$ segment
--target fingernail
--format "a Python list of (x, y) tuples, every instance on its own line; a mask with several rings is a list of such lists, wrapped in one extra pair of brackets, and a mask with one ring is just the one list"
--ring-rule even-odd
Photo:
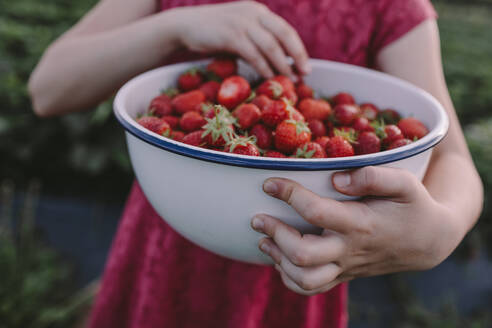
[(254, 217), (252, 223), (252, 227), (257, 231), (262, 232), (263, 230), (264, 224), (263, 220), (258, 217)]
[(294, 74), (290, 76), (290, 78), (293, 83), (297, 83), (299, 79), (298, 79), (297, 75), (294, 75)]
[(260, 246), (260, 250), (265, 253), (268, 254), (270, 253), (271, 249), (271, 247), (266, 243), (268, 242), (263, 242)]
[(263, 185), (263, 189), (266, 193), (270, 194), (274, 194), (276, 193), (278, 189), (276, 183), (272, 182), (274, 181), (267, 180)]
[(347, 187), (351, 182), (351, 178), (350, 174), (346, 173), (336, 173), (333, 179), (334, 184), (339, 187)]

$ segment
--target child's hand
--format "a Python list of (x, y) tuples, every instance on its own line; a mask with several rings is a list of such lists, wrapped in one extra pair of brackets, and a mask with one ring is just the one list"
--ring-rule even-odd
[(334, 174), (333, 183), (336, 189), (342, 193), (355, 196), (367, 196), (358, 201), (349, 201), (341, 202), (326, 198), (322, 198), (293, 181), (274, 177), (265, 181), (264, 188), (265, 192), (288, 203), (308, 222), (325, 229), (321, 236), (307, 234), (303, 236), (294, 228), (273, 217), (261, 214), (254, 217), (252, 223), (255, 229), (270, 236), (260, 241), (260, 248), (273, 258), (286, 286), (296, 292), (309, 295), (325, 292), (340, 283), (357, 277), (371, 276), (400, 271), (421, 270), (434, 267), (446, 258), (458, 244), (462, 237), (459, 228), (450, 224), (460, 220), (452, 220), (453, 212), (435, 201), (416, 177), (404, 170), (379, 167), (367, 167), (347, 173)]
[(292, 57), (298, 70), (301, 74), (309, 73), (308, 56), (303, 44), (298, 34), (284, 19), (270, 11), (265, 5), (252, 1), (242, 1), (231, 3), (178, 8), (175, 12), (177, 16), (175, 20), (179, 26), (176, 27), (178, 41), (192, 51), (209, 52), (225, 51), (234, 53), (239, 55), (251, 64), (264, 77), (269, 78), (273, 76), (272, 65), (279, 72), (284, 75), (295, 78), (286, 56)]

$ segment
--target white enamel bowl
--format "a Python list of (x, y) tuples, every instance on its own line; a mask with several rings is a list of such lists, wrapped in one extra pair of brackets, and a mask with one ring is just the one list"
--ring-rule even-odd
[[(162, 67), (137, 76), (124, 85), (119, 91), (114, 102), (115, 115), (125, 129), (130, 158), (137, 178), (146, 196), (159, 215), (182, 235), (199, 246), (226, 257), (246, 262), (262, 264), (271, 263), (268, 257), (258, 251), (257, 244), (262, 235), (250, 229), (250, 221), (255, 213), (267, 213), (279, 218), (303, 232), (317, 233), (319, 229), (308, 224), (292, 209), (284, 203), (268, 196), (262, 192), (262, 182), (269, 177), (283, 177), (295, 180), (322, 196), (342, 200), (347, 198), (334, 190), (331, 185), (331, 175), (337, 171), (371, 165), (378, 165), (408, 169), (421, 180), (426, 171), (433, 147), (445, 136), (448, 126), (448, 119), (442, 106), (426, 92), (404, 81), (376, 71), (350, 65), (319, 60), (311, 60), (312, 73), (304, 80), (322, 95), (331, 95), (341, 91), (349, 91), (355, 96), (357, 103), (371, 102), (382, 108), (396, 108), (404, 117), (413, 116), (420, 119), (430, 130), (429, 134), (412, 144), (389, 151), (346, 158), (320, 159), (293, 159), (257, 158), (208, 150), (188, 145), (168, 139), (148, 131), (136, 123), (134, 118), (145, 111), (152, 98), (159, 94), (160, 90), (175, 85), (178, 75), (190, 67), (205, 65), (208, 61), (190, 62)], [(240, 63), (239, 70), (241, 75), (252, 78), (255, 73), (245, 63)]]

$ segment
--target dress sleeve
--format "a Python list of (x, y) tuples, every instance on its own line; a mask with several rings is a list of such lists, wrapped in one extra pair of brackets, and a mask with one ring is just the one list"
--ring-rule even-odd
[(379, 0), (377, 3), (377, 15), (375, 28), (375, 32), (373, 36), (372, 49), (374, 53), (377, 53), (386, 46), (395, 41), (424, 21), (428, 19), (433, 19), (437, 18), (437, 13), (429, 0)]

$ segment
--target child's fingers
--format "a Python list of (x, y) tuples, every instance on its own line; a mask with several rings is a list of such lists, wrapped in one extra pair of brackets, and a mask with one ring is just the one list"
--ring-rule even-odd
[(276, 69), (282, 74), (289, 77), (293, 78), (293, 73), (288, 61), (287, 57), (282, 47), (274, 36), (268, 31), (258, 25), (251, 25), (248, 29), (248, 36), (256, 45), (260, 49), (263, 54)]
[[(346, 245), (343, 239), (338, 235), (334, 233), (328, 236), (320, 236), (309, 234), (301, 235), (300, 232), (278, 219), (268, 215), (260, 214), (254, 217), (252, 221), (252, 225), (254, 229), (269, 236), (287, 258), (297, 266), (303, 267), (320, 265), (336, 261), (345, 255)], [(261, 240), (259, 245), (260, 249), (267, 248), (273, 244), (266, 238)], [(273, 253), (274, 260), (280, 261), (280, 258), (275, 258)]]
[(274, 74), (270, 67), (268, 63), (252, 41), (246, 36), (236, 40), (229, 45), (230, 48), (226, 50), (236, 53), (249, 63), (259, 74), (266, 78), (270, 78), (274, 76)]
[(288, 55), (294, 59), (298, 71), (303, 74), (308, 74), (311, 70), (308, 60), (308, 55), (304, 45), (296, 30), (287, 22), (281, 17), (272, 13), (271, 15), (264, 15), (260, 16), (260, 23), (278, 39), (286, 51)]

